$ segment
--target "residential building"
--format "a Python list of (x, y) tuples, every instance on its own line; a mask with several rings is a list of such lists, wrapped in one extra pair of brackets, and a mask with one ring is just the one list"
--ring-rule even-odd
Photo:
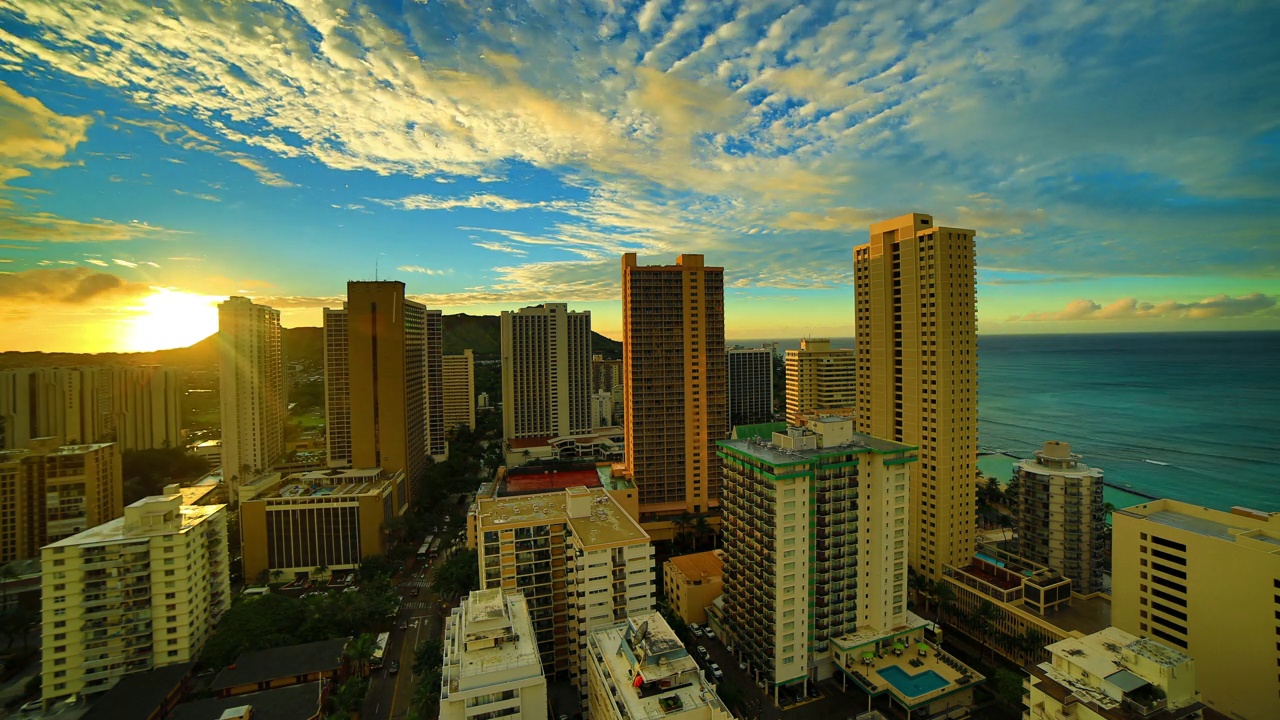
[(801, 415), (848, 414), (856, 406), (855, 383), (855, 355), (852, 349), (831, 347), (830, 340), (825, 338), (804, 338), (798, 350), (787, 350), (785, 355), (787, 423), (801, 425)]
[(287, 415), (283, 351), (279, 310), (252, 303), (248, 298), (234, 296), (219, 305), (219, 331), (218, 336), (222, 458), (229, 499), (234, 510), (237, 484), (267, 469), (284, 453), (284, 425)]
[(715, 550), (672, 557), (665, 562), (663, 575), (664, 593), (667, 603), (685, 623), (707, 623), (706, 608), (723, 594), (723, 550)]
[(345, 309), (323, 309), (323, 333), (324, 337), (323, 354), (325, 386), (326, 436), (327, 462), (332, 467), (350, 466), (352, 459), (352, 442), (349, 356), (349, 328)]
[(591, 415), (592, 429), (615, 426), (614, 399), (612, 391), (601, 391), (594, 392), (591, 396)]
[(272, 720), (321, 720), (325, 715), (329, 696), (333, 689), (330, 683), (316, 681), (307, 683), (292, 685), (235, 696), (210, 698), (190, 701), (176, 706), (164, 720)]
[(442, 355), (442, 381), (443, 423), (447, 432), (462, 425), (475, 430), (475, 383), (473, 350), (465, 349), (461, 355)]
[(589, 632), (587, 640), (588, 709), (591, 720), (731, 720), (732, 716), (717, 694), (715, 683), (705, 676), (695, 660), (660, 613), (651, 611), (635, 615)]
[[(97, 442), (114, 441), (122, 451), (183, 447), (182, 418), (183, 389), (178, 368), (153, 366), (103, 368), (97, 371), (99, 388), (97, 392), (102, 408), (100, 415), (102, 419), (101, 431), (96, 437)], [(62, 437), (74, 438), (78, 436), (68, 433)]]
[(919, 466), (911, 484), (911, 565), (925, 578), (938, 581), (946, 564), (965, 564), (974, 550), (977, 431), (977, 382), (975, 316), (975, 231), (934, 226), (932, 216), (915, 213), (871, 225), (870, 243), (854, 248), (857, 418), (857, 431), (919, 447)]
[(1113, 625), (1132, 634), (1151, 637), (1191, 655), (1198, 663), (1198, 687), (1207, 706), (1231, 718), (1280, 718), (1280, 580), (1280, 513), (1266, 513), (1239, 507), (1223, 512), (1170, 500), (1157, 500), (1113, 512)]
[(339, 570), (355, 569), (367, 557), (385, 555), (388, 550), (386, 527), (391, 520), (401, 516), (408, 510), (409, 490), (404, 471), (386, 472), (381, 468), (332, 469), (296, 474), (250, 499), (243, 499), (240, 512), (244, 577), (251, 581), (266, 573), (282, 572), (286, 577), (313, 574), (317, 567)]
[(1104, 575), (1108, 572), (1105, 544), (1109, 531), (1104, 518), (1103, 471), (1080, 462), (1080, 455), (1072, 453), (1069, 443), (1048, 440), (1034, 457), (1021, 460), (1015, 464), (1018, 487), (1019, 555), (1057, 571), (1071, 580), (1076, 591), (1084, 594), (1104, 591)]
[(508, 593), (496, 588), (474, 591), (451, 611), (445, 622), (443, 642), (442, 684), (439, 709), (439, 720), (464, 720), (471, 717), (514, 717), (531, 720), (541, 720), (547, 717), (547, 686), (527, 602), (519, 590)]
[(727, 436), (727, 377), (724, 332), (724, 268), (706, 266), (702, 255), (680, 255), (673, 266), (640, 266), (634, 253), (626, 253), (622, 260), (623, 320), (623, 370), (626, 462), (618, 471), (629, 478), (639, 490), (641, 522), (656, 539), (670, 540), (674, 531), (673, 519), (685, 513), (707, 516), (717, 524), (721, 477), (716, 442)]
[(192, 690), (195, 683), (192, 673), (196, 663), (192, 661), (162, 667), (124, 677), (97, 699), (94, 705), (83, 715), (82, 720), (118, 720), (122, 718), (141, 720), (164, 720), (184, 696)]
[(206, 460), (209, 464), (209, 468), (219, 468), (221, 465), (221, 440), (207, 440), (190, 446), (185, 449), (187, 453)]
[(36, 438), (29, 441), (27, 449), (0, 451), (0, 565), (21, 559), (39, 557), (41, 547), (120, 517), (123, 513), (123, 483), (120, 451), (114, 444), (64, 445), (56, 438)]
[(320, 681), (339, 682), (347, 676), (349, 661), (345, 651), (352, 637), (339, 638), (241, 653), (231, 665), (220, 670), (210, 683), (208, 690), (221, 697), (242, 696), (259, 691)]
[[(754, 424), (770, 422), (773, 417), (773, 354), (768, 348), (745, 348), (735, 347), (727, 350), (726, 360), (728, 389), (728, 429), (741, 424)], [(851, 402), (844, 407), (852, 407)]]
[(468, 517), (469, 544), (477, 550), (482, 589), (522, 590), (527, 601), (546, 677), (573, 680), (585, 693), (585, 674), (580, 662), (585, 656), (585, 633), (652, 608), (654, 596), (654, 553), (650, 538), (608, 489), (577, 486), (557, 491), (511, 497), (477, 497)]
[(1112, 626), (1084, 637), (1064, 639), (1049, 646), (1050, 660), (1027, 668), (1031, 676), (1025, 686), (1030, 692), (1024, 698), (1027, 720), (1056, 720), (1061, 717), (1081, 720), (1128, 720), (1137, 717), (1149, 720), (1197, 719), (1203, 717), (1203, 706), (1197, 692), (1197, 664), (1191, 657), (1158, 641), (1133, 635)]
[[(729, 633), (734, 647), (775, 696), (782, 687), (828, 678), (840, 668), (873, 695), (886, 691), (885, 684), (850, 671), (849, 659), (863, 652), (876, 652), (908, 638), (921, 643), (927, 622), (907, 611), (907, 544), (910, 528), (908, 465), (917, 461), (916, 447), (856, 433), (853, 418), (829, 416), (773, 434), (770, 439), (726, 440), (719, 443), (724, 469), (724, 609), (712, 609), (713, 622)], [(897, 699), (915, 708), (927, 706), (935, 710), (969, 702), (971, 686), (982, 676), (957, 666), (940, 676), (948, 681), (924, 697), (904, 696)], [(889, 672), (890, 659), (878, 669)]]
[(623, 385), (623, 371), (621, 359), (604, 359), (603, 355), (596, 354), (592, 356), (592, 392), (610, 391)]
[(435, 461), (440, 462), (448, 459), (447, 433), (449, 428), (444, 419), (443, 321), (442, 310), (425, 309), (423, 318), (424, 326), (425, 349), (424, 353), (425, 391), (424, 401), (426, 410), (427, 450)]
[(564, 303), (548, 303), (501, 314), (503, 433), (506, 440), (555, 437), (586, 433), (592, 431), (591, 404), (591, 320), (589, 312), (570, 312)]
[(223, 505), (186, 506), (176, 485), (169, 485), (163, 495), (147, 497), (124, 508), (124, 516), (45, 546), (42, 550), (43, 584), (42, 690), (45, 705), (73, 695), (92, 695), (108, 690), (123, 676), (196, 659), (220, 617), (230, 606), (226, 513)]

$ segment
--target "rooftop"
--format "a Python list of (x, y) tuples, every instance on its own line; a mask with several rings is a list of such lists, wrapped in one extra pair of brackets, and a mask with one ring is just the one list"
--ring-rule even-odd
[[(170, 714), (167, 720), (219, 720), (227, 710), (248, 706), (252, 708), (252, 720), (309, 720), (317, 716), (320, 710), (322, 683), (318, 681), (224, 698), (205, 699), (176, 706)], [(135, 716), (113, 715), (112, 717), (131, 717)]]
[(714, 577), (722, 576), (723, 568), (722, 551), (710, 551), (672, 557), (667, 561), (678, 569), (690, 581), (699, 581)]
[(667, 717), (710, 707), (722, 714), (726, 711), (712, 684), (705, 679), (697, 664), (659, 613), (651, 612), (591, 632), (589, 642), (602, 671), (616, 689), (615, 702), (626, 708), (622, 715), (638, 720)]
[(476, 509), (480, 531), (514, 527), (566, 522), (585, 546), (633, 543), (648, 541), (649, 536), (635, 521), (605, 490), (598, 488), (584, 488), (591, 496), (589, 513), (584, 517), (569, 518), (566, 506), (570, 488), (565, 490), (513, 497), (478, 499)]
[(787, 450), (769, 443), (764, 437), (758, 440), (750, 439), (725, 440), (717, 441), (718, 446), (742, 453), (775, 466), (795, 465), (809, 463), (831, 456), (871, 452), (878, 454), (904, 453), (916, 450), (915, 446), (896, 442), (854, 432), (852, 442), (840, 445), (813, 449)]
[(472, 591), (450, 615), (445, 629), (444, 652), (445, 694), (474, 689), (494, 682), (485, 678), (491, 674), (523, 668), (522, 678), (541, 677), (542, 669), (537, 641), (523, 594), (517, 593), (508, 595), (499, 589)]
[(194, 666), (193, 662), (165, 666), (140, 673), (124, 676), (109, 690), (96, 700), (92, 708), (87, 711), (81, 720), (111, 720), (115, 718), (146, 718), (163, 704), (166, 698), (178, 688)]
[(216, 691), (282, 678), (335, 670), (341, 666), (345, 648), (351, 637), (336, 639), (243, 653), (237, 659), (235, 663), (218, 673), (209, 688)]
[(528, 466), (510, 469), (506, 474), (498, 494), (503, 497), (565, 489), (574, 486), (597, 486), (601, 484), (599, 475), (594, 464), (579, 464), (578, 466), (559, 468), (550, 467)]
[[(1144, 677), (1143, 666), (1150, 672), (1150, 665), (1144, 665), (1139, 658), (1166, 669), (1190, 666), (1192, 659), (1178, 650), (1148, 639), (1138, 637), (1114, 627), (1109, 627), (1084, 637), (1067, 638), (1046, 647), (1054, 656), (1053, 662), (1039, 664), (1037, 675), (1060, 685), (1064, 693), (1108, 711), (1122, 706), (1122, 698), (1147, 685), (1152, 685), (1167, 690), (1161, 677)], [(1181, 708), (1195, 702), (1194, 695), (1180, 698), (1169, 698), (1170, 705)]]
[[(134, 528), (126, 531), (126, 517), (119, 517), (69, 537), (50, 544), (44, 547), (70, 547), (86, 545), (98, 545), (188, 532), (223, 509), (225, 504), (192, 506), (182, 504), (179, 509), (181, 522), (179, 527)], [(131, 504), (129, 508), (137, 508), (154, 503), (167, 501), (176, 496), (149, 496)]]

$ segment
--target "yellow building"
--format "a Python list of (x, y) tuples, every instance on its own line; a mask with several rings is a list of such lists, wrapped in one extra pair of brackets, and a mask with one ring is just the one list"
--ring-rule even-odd
[(1031, 677), (1023, 684), (1029, 694), (1024, 695), (1025, 720), (1130, 720), (1135, 717), (1150, 720), (1196, 720), (1204, 715), (1197, 691), (1197, 665), (1192, 658), (1173, 648), (1145, 637), (1139, 638), (1112, 626), (1084, 637), (1066, 639), (1049, 645), (1050, 660), (1028, 668)]
[(975, 540), (975, 495), (977, 436), (977, 361), (975, 315), (975, 231), (934, 226), (932, 216), (915, 213), (871, 225), (869, 243), (854, 248), (857, 411), (858, 432), (919, 446), (919, 464), (911, 484), (911, 565), (926, 578), (938, 581), (946, 564), (964, 564), (972, 554)]
[(1108, 531), (1104, 515), (1102, 470), (1082, 463), (1080, 455), (1072, 453), (1069, 443), (1047, 440), (1033, 458), (1024, 459), (1014, 464), (1018, 485), (1019, 555), (1054, 569), (1072, 580), (1074, 589), (1082, 593), (1102, 592), (1104, 575), (1108, 571), (1105, 547)]
[(244, 577), (252, 582), (264, 573), (282, 572), (287, 577), (313, 573), (317, 567), (340, 570), (357, 568), (364, 558), (385, 554), (387, 550), (386, 526), (390, 519), (401, 516), (408, 508), (409, 492), (403, 471), (388, 473), (380, 468), (334, 469), (295, 474), (251, 499), (242, 500), (240, 515)]
[(705, 623), (707, 619), (706, 608), (723, 593), (723, 550), (712, 551), (673, 557), (665, 562), (663, 577), (665, 599), (679, 617), (687, 623)]
[(0, 564), (23, 558), (37, 557), (42, 546), (120, 517), (123, 512), (123, 485), (120, 453), (114, 443), (64, 446), (55, 438), (37, 438), (29, 442), (29, 449), (0, 451)]
[(547, 718), (547, 688), (527, 603), (519, 591), (506, 593), (498, 589), (473, 591), (452, 610), (445, 623), (442, 646), (441, 690), (438, 716), (440, 720), (464, 720), (475, 717)]
[(233, 509), (238, 484), (270, 468), (284, 453), (284, 425), (287, 415), (287, 385), (285, 380), (280, 315), (278, 310), (252, 303), (248, 298), (234, 296), (219, 305), (219, 330), (218, 335), (220, 402), (223, 469)]
[(1246, 720), (1265, 720), (1280, 716), (1280, 515), (1239, 508), (1224, 512), (1168, 500), (1159, 500), (1116, 511), (1113, 515), (1112, 583), (1115, 602), (1112, 621), (1119, 628), (1135, 635), (1148, 636), (1189, 653), (1198, 663), (1198, 685), (1207, 706), (1225, 715)]
[(589, 312), (570, 311), (564, 303), (547, 303), (533, 307), (526, 307), (514, 312), (502, 311), (500, 321), (503, 416), (503, 438), (508, 441), (532, 438), (550, 438), (591, 432), (591, 317)]
[(622, 260), (623, 316), (623, 374), (626, 459), (622, 470), (636, 485), (640, 498), (641, 523), (657, 539), (671, 539), (675, 528), (670, 520), (684, 513), (710, 515), (719, 504), (721, 475), (716, 443), (727, 436), (727, 375), (724, 330), (723, 268), (705, 266), (703, 255), (681, 255), (673, 266), (639, 266), (635, 253), (626, 253)]
[(323, 312), (325, 400), (327, 462), (332, 467), (350, 466), (352, 458), (352, 444), (350, 381), (348, 362), (349, 350), (349, 332), (347, 312), (343, 309), (324, 308)]
[(121, 677), (159, 667), (194, 661), (231, 601), (225, 505), (186, 506), (177, 485), (169, 485), (163, 495), (147, 497), (123, 509), (125, 515), (42, 548), (42, 693), (46, 707), (53, 701), (73, 695), (90, 695), (109, 690)]
[(844, 348), (832, 348), (829, 339), (802, 338), (800, 350), (786, 350), (785, 362), (786, 378), (786, 402), (787, 422), (800, 426), (802, 415), (838, 412), (855, 407), (855, 350)]
[(465, 426), (471, 429), (475, 429), (475, 387), (473, 350), (465, 349), (461, 355), (442, 355), (443, 388), (442, 392), (443, 410), (443, 422), (447, 432), (459, 426)]

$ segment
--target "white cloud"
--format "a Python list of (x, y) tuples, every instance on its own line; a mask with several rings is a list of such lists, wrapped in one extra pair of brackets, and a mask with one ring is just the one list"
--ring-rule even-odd
[(478, 193), (465, 197), (442, 197), (423, 194), (413, 195), (398, 199), (388, 199), (368, 198), (373, 202), (403, 210), (451, 210), (460, 208), (469, 209), (486, 209), (495, 211), (506, 212), (528, 209), (564, 209), (572, 206), (567, 201), (525, 201), (501, 196), (489, 193)]
[(402, 265), (397, 267), (398, 270), (405, 272), (429, 275), (430, 276), (440, 276), (449, 274), (453, 271), (446, 269), (436, 269), (428, 268), (418, 265)]
[(122, 259), (113, 258), (112, 262), (116, 265), (125, 267), (134, 268), (138, 267), (138, 263)]
[(1011, 321), (1155, 320), (1159, 319), (1202, 320), (1241, 316), (1273, 311), (1276, 306), (1276, 297), (1257, 292), (1247, 295), (1234, 297), (1219, 295), (1192, 302), (1165, 301), (1159, 302), (1143, 302), (1133, 298), (1122, 298), (1104, 306), (1094, 301), (1086, 299), (1075, 300), (1059, 311), (1034, 313), (1009, 317)]

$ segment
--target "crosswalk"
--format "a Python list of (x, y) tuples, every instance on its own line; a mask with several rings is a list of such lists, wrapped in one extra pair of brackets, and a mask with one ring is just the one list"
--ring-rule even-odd
[(403, 587), (410, 587), (425, 588), (430, 585), (430, 581), (423, 579), (409, 579), (400, 584)]
[(404, 608), (412, 610), (423, 609), (427, 609), (430, 607), (431, 603), (424, 601), (414, 601), (410, 602), (405, 602), (403, 605)]

